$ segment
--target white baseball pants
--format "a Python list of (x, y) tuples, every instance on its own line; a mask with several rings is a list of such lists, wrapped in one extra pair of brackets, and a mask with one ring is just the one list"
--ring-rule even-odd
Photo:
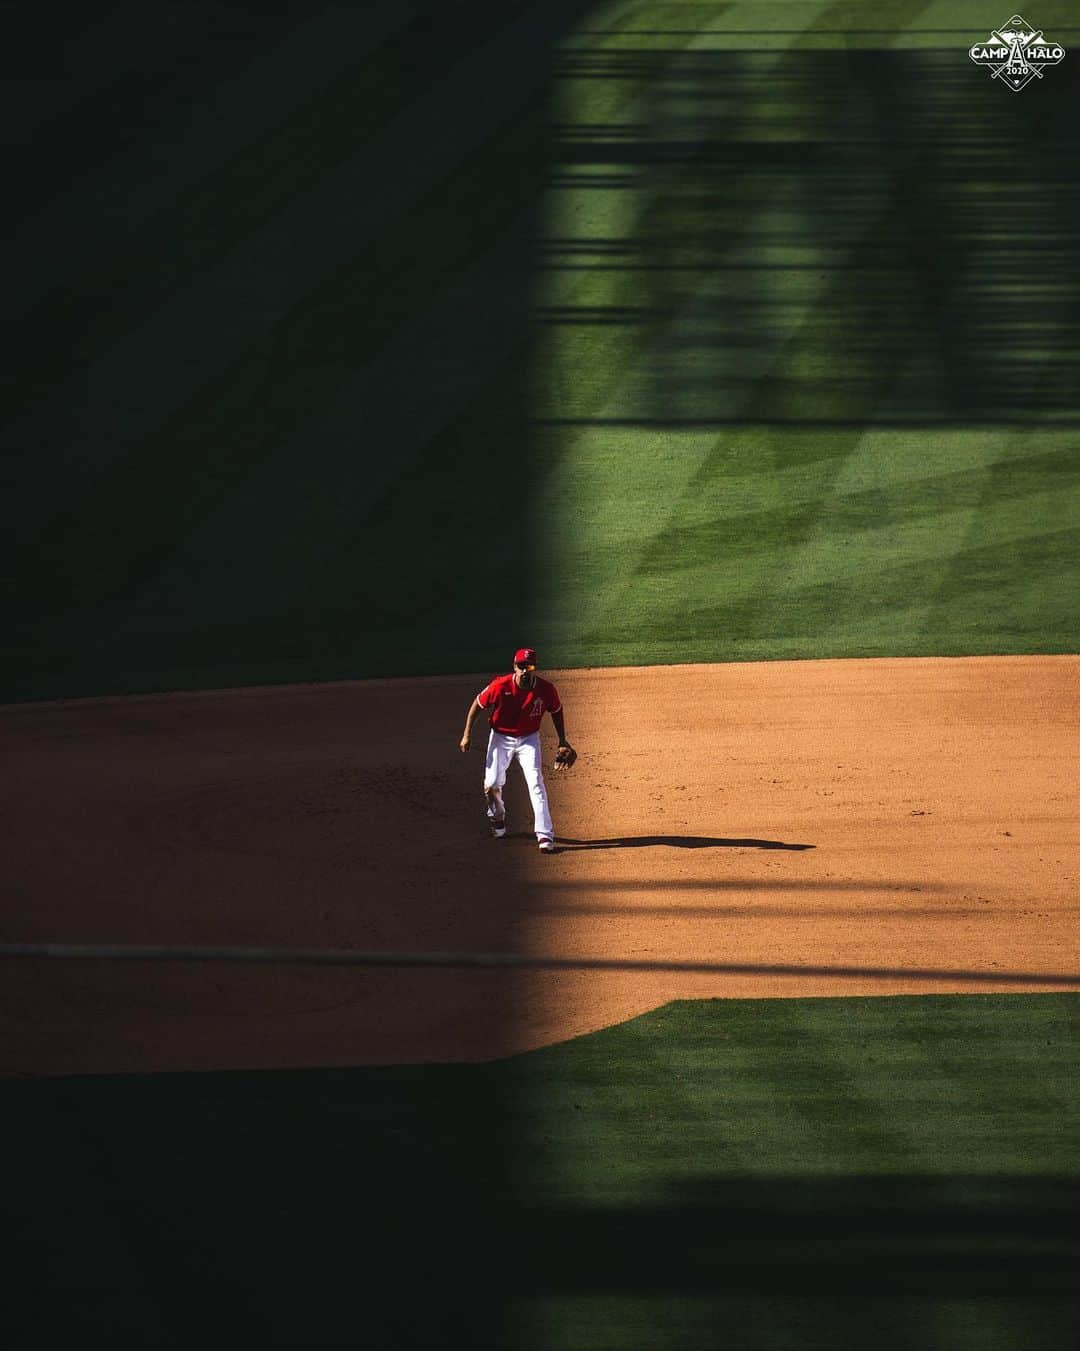
[(490, 818), (502, 813), (501, 793), (510, 764), (516, 759), (520, 765), (527, 785), (534, 813), (534, 828), (537, 839), (546, 838), (554, 839), (554, 832), (542, 770), (540, 735), (536, 732), (526, 736), (513, 736), (491, 730), (486, 753), (484, 788), (498, 790), (498, 807), (489, 797), (487, 811)]

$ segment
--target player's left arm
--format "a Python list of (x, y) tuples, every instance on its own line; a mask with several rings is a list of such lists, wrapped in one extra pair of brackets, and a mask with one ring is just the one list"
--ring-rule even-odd
[(558, 746), (555, 758), (555, 766), (557, 770), (568, 768), (573, 764), (576, 758), (576, 752), (567, 740), (565, 728), (564, 711), (560, 705), (560, 709), (551, 711), (551, 717), (558, 739)]

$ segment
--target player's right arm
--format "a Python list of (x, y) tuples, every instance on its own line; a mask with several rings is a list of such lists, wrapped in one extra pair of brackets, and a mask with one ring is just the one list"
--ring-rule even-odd
[(467, 752), (474, 723), (481, 710), (481, 706), (476, 698), (474, 699), (468, 711), (465, 727), (460, 742), (460, 749), (462, 753)]

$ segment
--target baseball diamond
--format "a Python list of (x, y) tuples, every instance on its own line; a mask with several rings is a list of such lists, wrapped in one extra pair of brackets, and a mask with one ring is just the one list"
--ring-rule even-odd
[(0, 1111), (9, 1144), (6, 1340), (13, 1347), (258, 1344), (541, 1351), (1071, 1351), (1079, 1344), (1080, 948), (1080, 456), (1080, 127), (1076, 5), (1046, 0), (1023, 16), (958, 0), (497, 0), (52, 6), (17, 0), (4, 6), (8, 356), (1, 378), (4, 657), (0, 670)]
[[(553, 672), (588, 750), (573, 771), (551, 779), (558, 853), (542, 860), (519, 846), (533, 807), (521, 778), (507, 779), (508, 837), (495, 846), (478, 810), (475, 761), (447, 749), (447, 732), (479, 680), (449, 677), (18, 706), (2, 711), (12, 770), (0, 790), (12, 890), (4, 938), (245, 947), (518, 954), (523, 968), (369, 971), (272, 967), (221, 980), (195, 965), (7, 964), (1, 1071), (59, 1073), (302, 1067), (490, 1059), (558, 1043), (681, 998), (742, 998), (1080, 989), (1080, 962), (1072, 919), (1080, 846), (1075, 834), (1080, 658), (1063, 656), (715, 665)], [(581, 969), (529, 970), (528, 956), (582, 958)], [(590, 970), (589, 959), (633, 959), (628, 970)], [(64, 821), (64, 849), (48, 848), (57, 821)], [(23, 999), (39, 1010), (31, 1022), (13, 1013)], [(624, 709), (649, 709), (648, 719), (625, 719)], [(296, 906), (297, 893), (318, 898), (316, 907)]]

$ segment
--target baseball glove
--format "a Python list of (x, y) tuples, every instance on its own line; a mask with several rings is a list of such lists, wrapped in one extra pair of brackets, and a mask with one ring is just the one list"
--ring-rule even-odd
[(569, 743), (564, 743), (558, 747), (554, 760), (555, 770), (562, 770), (567, 769), (573, 766), (577, 758), (577, 753)]

